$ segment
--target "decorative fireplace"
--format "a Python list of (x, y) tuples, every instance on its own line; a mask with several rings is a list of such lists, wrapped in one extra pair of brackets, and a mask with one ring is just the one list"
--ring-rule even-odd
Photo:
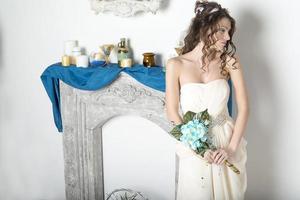
[(60, 81), (61, 108), (63, 127), (63, 139), (65, 167), (65, 176), (66, 198), (69, 200), (83, 199), (96, 200), (104, 199), (103, 159), (102, 142), (102, 127), (107, 121), (116, 116), (125, 115), (137, 115), (147, 119), (155, 123), (167, 132), (171, 129), (171, 125), (166, 118), (165, 113), (165, 97), (164, 93), (146, 86), (137, 81), (129, 75), (122, 72), (118, 78), (108, 86), (96, 91), (87, 91), (76, 89)]

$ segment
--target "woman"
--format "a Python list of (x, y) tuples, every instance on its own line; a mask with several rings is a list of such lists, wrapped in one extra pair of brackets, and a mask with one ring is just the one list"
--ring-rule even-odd
[[(213, 151), (209, 150), (205, 152), (203, 157), (194, 153), (192, 150), (178, 142), (176, 152), (179, 157), (179, 169), (177, 191), (177, 200), (199, 200), (214, 199), (227, 200), (243, 199), (246, 188), (246, 171), (245, 167), (246, 159), (246, 142), (243, 137), (248, 117), (248, 105), (247, 94), (241, 65), (235, 54), (235, 47), (232, 41), (232, 37), (235, 30), (235, 20), (229, 15), (228, 11), (215, 2), (203, 2), (197, 1), (195, 7), (195, 16), (192, 21), (187, 35), (184, 40), (183, 54), (169, 60), (166, 67), (166, 102), (168, 119), (175, 124), (182, 124), (182, 118), (179, 112), (179, 104), (184, 115), (188, 111), (198, 112), (208, 109), (209, 114), (212, 116), (214, 125), (211, 130), (214, 145), (219, 149)], [(230, 92), (230, 88), (227, 81), (230, 78), (234, 87), (238, 113), (235, 121), (229, 116), (227, 106)], [(223, 164), (226, 159), (232, 163), (239, 169), (241, 173), (237, 174), (228, 167)]]

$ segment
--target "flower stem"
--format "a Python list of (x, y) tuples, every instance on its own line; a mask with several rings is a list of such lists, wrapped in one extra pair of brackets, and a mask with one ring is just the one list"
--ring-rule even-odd
[(225, 160), (225, 165), (226, 165), (234, 171), (235, 173), (240, 174), (240, 171), (231, 163), (227, 160)]

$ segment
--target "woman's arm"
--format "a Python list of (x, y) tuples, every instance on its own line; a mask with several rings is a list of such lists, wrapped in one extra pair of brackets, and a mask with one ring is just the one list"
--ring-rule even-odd
[(233, 65), (237, 68), (236, 69), (231, 65), (229, 65), (234, 63), (230, 62), (229, 63), (228, 69), (230, 74), (231, 80), (233, 84), (235, 92), (235, 97), (237, 105), (237, 115), (234, 128), (231, 139), (228, 146), (228, 150), (232, 153), (234, 153), (239, 145), (241, 138), (243, 137), (246, 126), (248, 120), (249, 110), (248, 99), (246, 87), (244, 79), (243, 74), (242, 68), (238, 58), (235, 59), (236, 63)]
[(233, 84), (235, 92), (235, 97), (237, 105), (237, 109), (238, 111), (232, 135), (228, 145), (225, 149), (222, 148), (213, 152), (213, 162), (217, 164), (222, 164), (229, 157), (233, 155), (236, 151), (244, 134), (246, 127), (247, 122), (249, 113), (248, 99), (247, 94), (245, 83), (243, 75), (242, 68), (238, 59), (236, 58), (232, 59), (228, 62), (226, 67), (230, 74), (231, 80)]
[(177, 124), (181, 124), (183, 122), (182, 118), (179, 114), (179, 97), (180, 85), (179, 81), (180, 71), (180, 61), (175, 58), (172, 58), (168, 60), (166, 67), (166, 93), (165, 91), (166, 99), (166, 108), (167, 116), (168, 120), (177, 125)]

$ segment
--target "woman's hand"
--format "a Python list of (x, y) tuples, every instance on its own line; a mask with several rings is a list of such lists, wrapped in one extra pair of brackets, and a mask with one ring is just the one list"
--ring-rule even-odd
[(220, 149), (214, 151), (212, 156), (213, 162), (214, 163), (220, 165), (222, 165), (225, 161), (226, 160), (233, 155), (233, 151), (229, 150), (231, 149), (220, 148)]
[(209, 163), (211, 163), (209, 164), (213, 163), (214, 159), (213, 161), (213, 153), (215, 153), (211, 150), (207, 150), (204, 154), (203, 158)]

